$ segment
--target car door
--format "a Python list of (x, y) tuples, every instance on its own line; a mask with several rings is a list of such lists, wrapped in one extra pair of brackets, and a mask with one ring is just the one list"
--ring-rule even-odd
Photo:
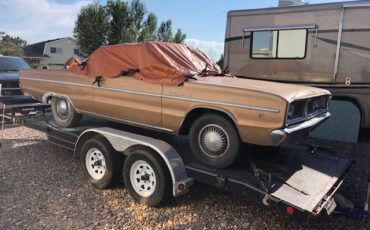
[(94, 107), (97, 114), (126, 123), (134, 123), (139, 125), (161, 127), (162, 124), (161, 119), (161, 104), (162, 84), (155, 84), (147, 83), (143, 81), (137, 80), (129, 76), (120, 76), (122, 77), (110, 78), (102, 78), (99, 85), (95, 84), (94, 91)]

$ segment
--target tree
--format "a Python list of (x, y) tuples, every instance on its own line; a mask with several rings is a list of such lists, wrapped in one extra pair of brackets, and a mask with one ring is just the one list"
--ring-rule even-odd
[(156, 40), (157, 32), (157, 18), (155, 14), (154, 13), (150, 13), (147, 18), (145, 22), (143, 23), (143, 27), (138, 38), (138, 42), (150, 41), (154, 41)]
[(174, 36), (172, 30), (172, 20), (163, 21), (158, 29), (158, 21), (157, 16), (153, 13), (148, 13), (145, 5), (139, 0), (133, 0), (129, 3), (121, 0), (108, 0), (107, 5), (103, 6), (96, 2), (88, 5), (82, 8), (75, 24), (74, 35), (82, 52), (88, 55), (100, 46), (107, 44), (112, 45), (120, 43), (126, 43), (152, 41), (159, 41), (183, 43), (186, 38), (186, 34), (181, 31), (179, 28)]
[(119, 1), (121, 0), (115, 1), (109, 0), (107, 3), (106, 9), (108, 14), (111, 18), (109, 23), (108, 42), (110, 44), (117, 44), (123, 41), (123, 36), (128, 32), (131, 25), (130, 14), (130, 10), (128, 4), (125, 2)]
[(173, 38), (172, 27), (172, 20), (162, 21), (158, 29), (157, 34), (157, 39), (158, 41), (167, 42), (171, 42)]
[(28, 43), (24, 40), (18, 37), (13, 37), (4, 33), (5, 32), (0, 32), (0, 54), (6, 55), (9, 56), (23, 56), (23, 46), (24, 48), (27, 44)]
[(132, 23), (132, 26), (139, 32), (142, 27), (142, 23), (144, 19), (144, 15), (146, 14), (146, 8), (144, 4), (138, 0), (134, 0), (131, 2), (130, 9), (130, 15)]
[(78, 16), (75, 26), (74, 31), (74, 35), (77, 40), (78, 45), (83, 53), (88, 55), (90, 54), (99, 47), (107, 43), (107, 38), (108, 28), (109, 22), (107, 13), (105, 7), (104, 7), (97, 3), (93, 3), (86, 6), (82, 8)]
[(224, 69), (224, 53), (223, 55), (222, 53), (220, 59), (215, 63), (220, 66), (221, 69)]
[(178, 29), (172, 40), (172, 42), (177, 43), (184, 43), (184, 42), (187, 37), (188, 36), (184, 33), (183, 33), (181, 29)]

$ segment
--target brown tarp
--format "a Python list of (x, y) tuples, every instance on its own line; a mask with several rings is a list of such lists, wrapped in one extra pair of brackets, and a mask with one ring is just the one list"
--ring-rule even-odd
[(122, 44), (107, 46), (103, 46), (94, 51), (85, 62), (85, 66), (77, 65), (77, 60), (73, 59), (66, 65), (68, 70), (75, 73), (85, 75), (94, 78), (98, 76), (109, 78), (120, 76), (132, 69), (138, 69), (137, 72), (132, 73), (132, 76), (140, 80), (153, 83), (158, 83), (176, 85), (181, 84), (187, 77), (201, 74), (207, 66), (207, 75), (216, 75), (221, 74), (221, 70), (219, 66), (200, 50), (181, 44), (158, 42), (146, 42), (144, 43)]

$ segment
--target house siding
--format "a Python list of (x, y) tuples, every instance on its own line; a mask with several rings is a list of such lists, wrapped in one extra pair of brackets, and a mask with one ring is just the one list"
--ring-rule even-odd
[[(83, 57), (77, 56), (79, 55), (74, 54), (74, 49), (78, 49), (76, 42), (76, 41), (70, 38), (65, 38), (59, 40), (53, 41), (45, 44), (44, 50), (44, 54), (48, 55), (48, 58), (41, 60), (40, 64), (45, 66), (46, 65), (64, 65), (68, 59), (72, 57), (76, 57), (81, 59)], [(64, 52), (60, 53), (51, 53), (51, 47), (62, 48)]]

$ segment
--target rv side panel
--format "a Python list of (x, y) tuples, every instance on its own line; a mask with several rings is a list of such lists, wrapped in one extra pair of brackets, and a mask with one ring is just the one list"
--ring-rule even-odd
[[(293, 7), (290, 9), (273, 9), (239, 12), (230, 12), (228, 18), (227, 36), (225, 41), (226, 61), (225, 66), (229, 66), (230, 72), (236, 75), (246, 77), (270, 80), (294, 82), (308, 82), (327, 83), (332, 82), (334, 70), (340, 15), (341, 8), (336, 5), (330, 5), (330, 7), (318, 8), (306, 7), (307, 9), (303, 11), (299, 8)], [(293, 35), (297, 31), (301, 33), (300, 37)], [(306, 25), (316, 25), (317, 29), (310, 27)], [(271, 32), (270, 42), (266, 37)], [(261, 30), (266, 27), (266, 31), (253, 31), (256, 30)], [(293, 52), (300, 50), (296, 56)], [(295, 39), (301, 39), (299, 44)]]

